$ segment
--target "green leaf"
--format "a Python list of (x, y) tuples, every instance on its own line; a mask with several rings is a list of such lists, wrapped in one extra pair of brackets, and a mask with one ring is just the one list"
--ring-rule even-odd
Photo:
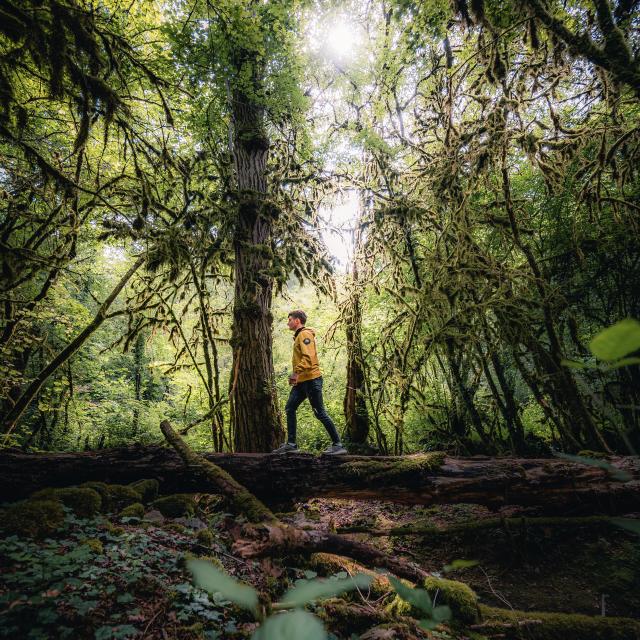
[(441, 605), (434, 608), (432, 615), (434, 621), (441, 622), (447, 621), (451, 619), (452, 613), (450, 607), (446, 605)]
[(560, 364), (566, 367), (576, 369), (583, 369), (589, 367), (586, 363), (578, 361), (566, 359), (562, 359)]
[(433, 607), (431, 598), (426, 590), (417, 588), (408, 587), (399, 580), (392, 576), (388, 576), (389, 581), (401, 599), (407, 602), (422, 611), (428, 615), (432, 615)]
[(192, 573), (195, 583), (200, 587), (210, 593), (218, 592), (232, 602), (245, 609), (256, 612), (258, 605), (258, 596), (256, 591), (251, 587), (233, 579), (219, 570), (209, 561), (197, 559), (191, 559), (186, 562), (187, 567)]
[(341, 593), (359, 588), (367, 588), (371, 584), (372, 578), (364, 574), (357, 574), (351, 578), (332, 580), (322, 580), (318, 579), (306, 582), (294, 587), (285, 593), (282, 599), (281, 603), (293, 607), (302, 606), (316, 600), (329, 598), (337, 595)]
[(437, 627), (439, 623), (434, 620), (430, 619), (423, 619), (419, 620), (419, 626), (424, 629), (427, 630), (433, 630)]
[(253, 640), (327, 640), (327, 635), (325, 629), (319, 620), (314, 616), (308, 612), (301, 610), (294, 610), (294, 611), (270, 616), (252, 636)]
[(613, 524), (637, 534), (640, 535), (640, 521), (632, 519), (626, 518), (612, 518), (611, 520)]
[(125, 593), (118, 596), (117, 597), (117, 602), (125, 604), (134, 601), (134, 596), (130, 593)]
[(569, 461), (590, 466), (601, 468), (609, 472), (612, 477), (623, 482), (629, 482), (633, 477), (627, 472), (618, 468), (604, 460), (582, 456), (575, 455), (554, 451), (553, 456)]
[(476, 566), (480, 563), (476, 560), (472, 560), (456, 559), (450, 564), (444, 566), (443, 569), (444, 572), (449, 572), (468, 568)]
[(627, 357), (612, 363), (605, 368), (606, 371), (614, 370), (622, 367), (640, 364), (640, 357)]
[(589, 343), (589, 347), (594, 356), (605, 361), (612, 361), (617, 360), (639, 349), (640, 349), (640, 322), (630, 318), (622, 320), (598, 333)]

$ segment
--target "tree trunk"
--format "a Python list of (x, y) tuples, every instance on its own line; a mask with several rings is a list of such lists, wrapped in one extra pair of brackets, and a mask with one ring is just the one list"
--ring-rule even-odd
[[(321, 497), (367, 500), (384, 500), (407, 504), (424, 504), (477, 503), (497, 509), (507, 505), (537, 506), (541, 513), (589, 514), (598, 513), (621, 513), (638, 510), (640, 503), (640, 457), (617, 457), (608, 459), (611, 464), (627, 472), (632, 480), (625, 482), (614, 479), (605, 469), (556, 459), (485, 458), (452, 458), (436, 454), (403, 457), (327, 456), (318, 457), (308, 454), (273, 455), (251, 454), (205, 454), (204, 458), (218, 465), (259, 499), (268, 504), (281, 504)], [(210, 491), (210, 487), (192, 475), (173, 451), (162, 447), (129, 447), (77, 453), (29, 454), (10, 449), (0, 452), (0, 501), (16, 500), (44, 487), (78, 484), (89, 480), (122, 483), (153, 477), (160, 479), (162, 493)]]
[(146, 337), (141, 330), (136, 337), (134, 345), (134, 392), (136, 401), (133, 412), (132, 429), (132, 434), (135, 438), (139, 430), (140, 422), (140, 405), (142, 401), (142, 382), (145, 353), (145, 345)]
[(361, 245), (361, 233), (360, 220), (358, 220), (354, 234), (354, 254), (351, 278), (351, 289), (347, 303), (347, 311), (345, 315), (347, 348), (347, 368), (346, 387), (344, 401), (345, 429), (345, 442), (356, 444), (366, 444), (369, 432), (369, 419), (366, 402), (364, 363), (361, 334), (362, 326), (362, 317), (360, 304), (358, 263)]
[(270, 272), (273, 260), (272, 233), (274, 211), (267, 199), (266, 169), (269, 145), (264, 128), (264, 109), (243, 92), (236, 92), (233, 99), (234, 155), (238, 196), (238, 208), (234, 241), (235, 255), (235, 283), (232, 338), (233, 364), (230, 385), (231, 416), (234, 433), (235, 450), (241, 452), (268, 452), (282, 442), (284, 436), (277, 401), (272, 352), (272, 294), (273, 278)]

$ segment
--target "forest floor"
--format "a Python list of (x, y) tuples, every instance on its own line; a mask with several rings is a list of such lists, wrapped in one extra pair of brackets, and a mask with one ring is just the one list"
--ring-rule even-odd
[[(233, 554), (232, 544), (241, 534), (242, 520), (229, 515), (217, 496), (197, 495), (170, 505), (171, 516), (149, 505), (138, 515), (97, 514), (81, 518), (65, 507), (63, 524), (55, 534), (33, 538), (14, 534), (0, 538), (0, 638), (63, 638), (107, 640), (128, 638), (179, 639), (249, 638), (258, 626), (252, 617), (218, 594), (211, 596), (194, 585), (185, 566), (185, 557), (208, 557), (230, 576), (249, 584), (276, 601), (290, 585), (323, 576), (336, 580), (347, 576), (340, 568), (331, 574), (313, 569), (304, 557), (269, 558), (258, 561), (246, 560)], [(599, 616), (604, 595), (607, 616), (640, 617), (640, 546), (632, 534), (606, 526), (590, 527), (511, 527), (434, 536), (372, 536), (362, 532), (350, 535), (449, 579), (460, 580), (473, 588), (482, 604), (511, 609), (574, 613)], [(293, 511), (279, 515), (282, 520), (296, 525), (335, 528), (359, 526), (380, 530), (417, 521), (442, 528), (494, 518), (497, 514), (473, 505), (406, 507), (397, 504), (315, 499), (296, 505)], [(459, 628), (442, 627), (430, 632), (412, 626), (369, 632), (333, 617), (320, 603), (311, 609), (320, 616), (334, 639), (368, 638), (491, 638)], [(382, 610), (391, 598), (357, 592), (348, 601), (370, 611)], [(451, 571), (454, 560), (476, 561), (477, 565)], [(531, 515), (511, 510), (499, 516)], [(369, 626), (377, 626), (374, 614)]]
[[(412, 560), (429, 571), (465, 582), (478, 594), (480, 602), (492, 606), (519, 610), (545, 611), (601, 615), (603, 594), (606, 616), (640, 617), (640, 545), (635, 537), (611, 526), (591, 526), (500, 528), (479, 532), (473, 525), (468, 531), (437, 537), (414, 535), (375, 537), (363, 533), (351, 534), (355, 538), (376, 546), (391, 554)], [(299, 506), (300, 512), (331, 527), (365, 526), (374, 530), (403, 526), (419, 521), (421, 525), (430, 525), (445, 530), (453, 525), (462, 525), (500, 518), (534, 517), (535, 511), (515, 508), (503, 509), (497, 514), (482, 506), (466, 504), (442, 505), (427, 507), (405, 506), (392, 503), (370, 503), (342, 500), (316, 499)], [(476, 561), (477, 565), (457, 570), (447, 570), (455, 560)]]

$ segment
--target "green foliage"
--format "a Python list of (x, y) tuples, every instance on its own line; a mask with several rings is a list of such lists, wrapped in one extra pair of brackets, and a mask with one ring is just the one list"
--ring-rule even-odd
[[(640, 349), (640, 322), (631, 318), (627, 318), (600, 332), (590, 341), (589, 347), (594, 356), (602, 360), (609, 362), (619, 360)], [(640, 359), (635, 358), (624, 364), (636, 364), (640, 363)]]
[(258, 610), (258, 596), (254, 589), (235, 580), (215, 567), (213, 564), (205, 560), (195, 559), (188, 559), (187, 566), (193, 575), (194, 581), (199, 587), (211, 593), (219, 593), (232, 602), (256, 614)]
[(371, 577), (360, 573), (359, 575), (324, 581), (311, 579), (302, 581), (284, 594), (281, 600), (281, 604), (290, 607), (299, 607), (317, 600), (330, 598), (355, 589), (367, 589), (370, 585), (372, 581)]
[[(3, 620), (2, 633), (14, 637), (73, 637), (81, 633), (91, 637), (128, 637), (141, 631), (138, 624), (143, 618), (141, 603), (151, 601), (164, 601), (169, 610), (182, 623), (192, 623), (202, 619), (212, 622), (222, 621), (225, 601), (212, 601), (206, 594), (188, 584), (182, 593), (179, 588), (184, 579), (181, 558), (191, 547), (190, 537), (178, 537), (161, 529), (129, 528), (118, 532), (102, 516), (91, 519), (78, 519), (67, 510), (66, 519), (63, 512), (64, 531), (57, 534), (55, 540), (49, 537), (36, 541), (28, 540), (23, 533), (0, 538), (0, 555), (3, 559), (3, 590), (0, 596), (0, 608)], [(56, 509), (62, 509), (59, 502), (51, 502)], [(44, 517), (47, 513), (40, 511), (37, 515)]]
[(629, 473), (616, 467), (605, 460), (582, 455), (573, 455), (560, 452), (553, 452), (553, 456), (573, 462), (603, 469), (609, 472), (611, 476), (617, 480), (624, 482), (630, 481), (632, 477)]
[[(315, 573), (310, 571), (310, 579), (301, 580), (283, 596), (282, 600), (273, 607), (279, 609), (295, 609), (284, 613), (276, 613), (264, 620), (252, 637), (256, 640), (276, 640), (302, 637), (323, 640), (328, 636), (320, 621), (313, 615), (299, 608), (320, 599), (326, 599), (354, 589), (369, 587), (372, 577), (361, 574), (347, 578), (346, 575), (327, 580), (315, 579)], [(239, 606), (252, 612), (257, 618), (261, 618), (258, 608), (259, 602), (256, 590), (230, 577), (211, 562), (204, 559), (189, 559), (186, 563), (197, 585), (211, 594), (218, 594)]]
[(321, 622), (315, 616), (308, 612), (301, 610), (294, 610), (273, 615), (268, 618), (260, 627), (252, 637), (255, 640), (297, 640), (301, 638), (312, 640), (326, 640), (327, 634)]
[[(420, 626), (425, 629), (431, 630), (438, 626), (439, 624), (450, 620), (453, 615), (449, 606), (445, 605), (434, 606), (433, 601), (428, 589), (412, 588), (407, 586), (401, 581), (389, 575), (389, 580), (394, 589), (402, 601), (409, 605), (407, 613), (411, 613), (420, 619)], [(392, 603), (391, 609), (399, 608)]]

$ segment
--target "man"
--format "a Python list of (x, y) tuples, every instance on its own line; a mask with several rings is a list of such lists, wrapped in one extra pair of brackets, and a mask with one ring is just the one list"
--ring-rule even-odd
[(347, 454), (346, 450), (342, 445), (334, 424), (325, 408), (322, 395), (322, 374), (319, 366), (316, 348), (315, 333), (312, 329), (305, 326), (307, 319), (306, 313), (301, 310), (294, 310), (288, 316), (288, 328), (294, 332), (294, 342), (292, 362), (293, 372), (289, 379), (289, 383), (292, 387), (286, 407), (287, 426), (288, 438), (285, 443), (273, 451), (273, 453), (285, 453), (291, 451), (297, 451), (296, 438), (296, 412), (301, 403), (308, 397), (315, 416), (324, 426), (333, 442), (323, 453), (331, 455)]

